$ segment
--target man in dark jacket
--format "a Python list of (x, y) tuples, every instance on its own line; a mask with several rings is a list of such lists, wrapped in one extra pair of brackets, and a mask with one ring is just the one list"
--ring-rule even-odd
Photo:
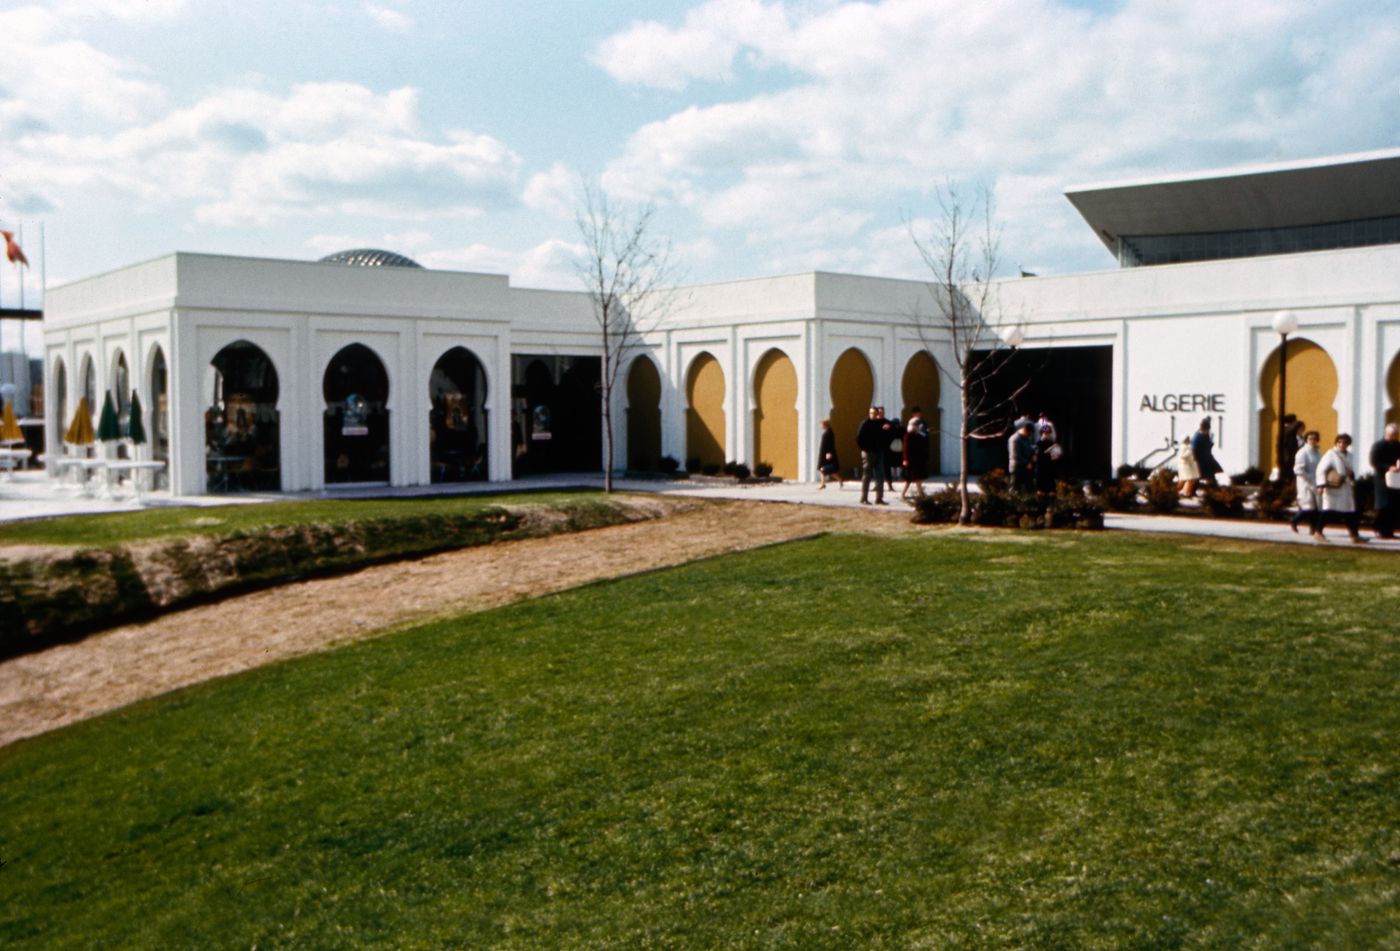
[(1375, 530), (1378, 538), (1393, 539), (1397, 525), (1400, 521), (1400, 490), (1387, 488), (1386, 481), (1387, 473), (1400, 471), (1400, 425), (1390, 423), (1385, 426), (1383, 438), (1372, 445), (1369, 460), (1374, 471), (1374, 496), (1376, 513)]
[(1033, 477), (1033, 470), (1035, 454), (1035, 443), (1032, 436), (1033, 424), (1031, 420), (1023, 418), (1016, 421), (1014, 433), (1008, 441), (1008, 469), (1014, 491), (1028, 493), (1034, 490)]
[(869, 409), (868, 417), (857, 430), (856, 441), (861, 452), (862, 468), (862, 481), (861, 504), (869, 504), (869, 488), (873, 479), (876, 489), (875, 505), (886, 505), (883, 496), (886, 477), (886, 453), (891, 436), (891, 425), (888, 420), (881, 419), (878, 408), (873, 406)]
[(1196, 459), (1200, 472), (1200, 477), (1202, 482), (1212, 485), (1216, 484), (1216, 474), (1222, 471), (1223, 467), (1217, 462), (1213, 454), (1214, 441), (1211, 431), (1211, 422), (1210, 417), (1204, 417), (1201, 422), (1198, 431), (1191, 436), (1191, 449)]

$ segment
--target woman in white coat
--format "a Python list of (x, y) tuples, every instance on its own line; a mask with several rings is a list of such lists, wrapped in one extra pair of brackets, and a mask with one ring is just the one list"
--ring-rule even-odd
[(1346, 527), (1353, 543), (1365, 543), (1358, 530), (1359, 518), (1356, 509), (1354, 492), (1355, 470), (1349, 452), (1352, 440), (1348, 434), (1338, 434), (1333, 448), (1323, 455), (1316, 469), (1316, 485), (1322, 496), (1322, 511), (1317, 523), (1317, 539), (1323, 539), (1323, 526), (1333, 521), (1341, 521)]
[(1309, 524), (1311, 536), (1318, 536), (1321, 530), (1320, 525), (1321, 500), (1317, 485), (1317, 468), (1322, 456), (1319, 446), (1320, 434), (1316, 431), (1308, 431), (1305, 436), (1304, 444), (1298, 449), (1294, 462), (1295, 482), (1298, 510), (1289, 525), (1296, 534), (1299, 524), (1305, 521)]

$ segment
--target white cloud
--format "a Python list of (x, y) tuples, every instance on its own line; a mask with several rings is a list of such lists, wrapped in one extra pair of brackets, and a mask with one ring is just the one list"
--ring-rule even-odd
[(5, 66), (0, 81), (0, 140), (11, 146), (26, 135), (79, 122), (97, 121), (106, 124), (130, 122), (150, 115), (165, 102), (165, 90), (147, 78), (143, 68), (102, 52), (85, 42), (71, 38), (60, 15), (33, 5), (0, 12), (0, 62)]
[(411, 31), (414, 25), (413, 19), (400, 10), (374, 3), (364, 3), (364, 10), (368, 17), (379, 26), (390, 31), (400, 33), (407, 33)]
[(590, 58), (619, 82), (676, 90), (683, 88), (691, 79), (720, 80), (730, 77), (732, 63), (742, 46), (761, 47), (768, 38), (782, 36), (789, 28), (787, 14), (781, 5), (766, 4), (756, 0), (711, 0), (688, 12), (682, 26), (674, 29), (652, 21), (635, 23), (626, 30), (603, 40)]
[(194, 200), (197, 221), (222, 225), (266, 224), (283, 218), (354, 214), (415, 220), (472, 216), (512, 201), (521, 158), (495, 138), (458, 129), (436, 138), (420, 132), (416, 92), (408, 87), (383, 94), (349, 83), (306, 83), (283, 94), (255, 89), (223, 89), (153, 122), (108, 135), (32, 134), (16, 149), (19, 175), (53, 189), (96, 188), (128, 195), (150, 208), (172, 200)]
[(582, 244), (550, 239), (520, 252), (479, 243), (463, 247), (428, 252), (416, 260), (428, 267), (509, 275), (513, 286), (531, 288), (577, 290), (582, 289), (574, 265), (586, 251)]
[(556, 162), (547, 171), (531, 176), (522, 194), (522, 201), (527, 207), (561, 219), (572, 220), (577, 206), (581, 182), (577, 173), (561, 162)]
[(658, 198), (687, 206), (709, 227), (743, 231), (748, 244), (771, 243), (798, 254), (832, 243), (875, 241), (872, 229), (946, 179), (984, 178), (997, 186), (1009, 226), (1004, 247), (1011, 263), (1053, 259), (1060, 241), (1101, 254), (1059, 191), (1067, 183), (1389, 146), (1400, 121), (1394, 64), (1400, 61), (1400, 18), (1359, 0), (1319, 5), (1300, 0), (1222, 7), (1210, 0), (1170, 4), (1131, 0), (1098, 13), (1048, 0), (892, 0), (807, 6), (714, 0), (693, 9), (680, 26), (638, 23), (600, 45), (594, 59), (619, 81), (676, 90), (695, 79), (724, 79), (745, 56), (767, 80), (765, 90), (735, 101), (686, 108), (637, 129), (601, 178), (610, 192), (631, 198)]

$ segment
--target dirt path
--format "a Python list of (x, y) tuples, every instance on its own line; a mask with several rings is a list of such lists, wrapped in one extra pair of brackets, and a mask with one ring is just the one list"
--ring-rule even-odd
[(914, 530), (903, 513), (771, 503), (733, 502), (655, 520), (566, 535), (497, 544), (365, 569), (350, 575), (299, 582), (169, 614), (148, 622), (122, 626), (77, 642), (0, 663), (0, 746), (172, 690), (441, 615), (475, 611), (591, 582), (829, 531), (905, 532)]

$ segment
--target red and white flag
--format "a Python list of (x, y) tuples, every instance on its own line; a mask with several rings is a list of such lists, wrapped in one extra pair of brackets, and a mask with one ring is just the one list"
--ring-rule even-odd
[(0, 236), (3, 236), (5, 244), (5, 255), (8, 261), (18, 266), (29, 266), (28, 261), (19, 245), (14, 241), (14, 233), (0, 228)]

